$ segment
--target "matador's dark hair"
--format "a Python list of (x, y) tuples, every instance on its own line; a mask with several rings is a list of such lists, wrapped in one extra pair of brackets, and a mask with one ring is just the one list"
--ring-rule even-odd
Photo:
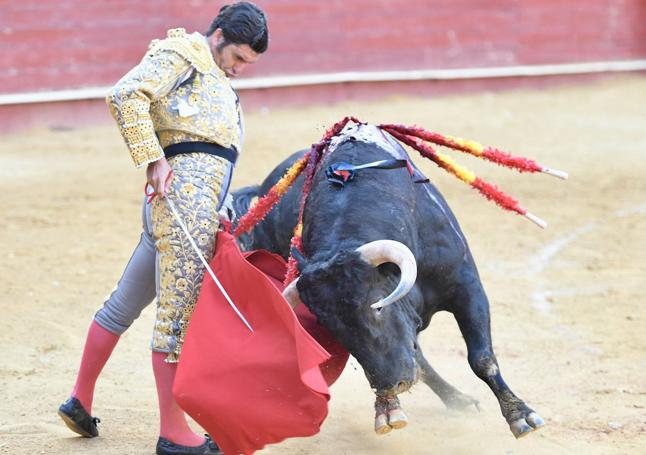
[(221, 29), (226, 43), (241, 44), (248, 44), (254, 52), (259, 53), (265, 52), (268, 46), (268, 33), (267, 20), (263, 11), (257, 6), (250, 2), (243, 1), (229, 5), (226, 5), (222, 7), (206, 33), (206, 36), (211, 36), (217, 28)]

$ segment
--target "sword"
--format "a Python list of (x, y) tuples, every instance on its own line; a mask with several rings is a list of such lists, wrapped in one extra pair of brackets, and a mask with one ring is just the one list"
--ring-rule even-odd
[(197, 246), (184, 223), (181, 219), (176, 209), (174, 203), (167, 196), (165, 199), (173, 215), (187, 237), (192, 247), (199, 257), (202, 263), (217, 286), (233, 310), (252, 333), (254, 332), (251, 326), (236, 306), (220, 282), (217, 278)]

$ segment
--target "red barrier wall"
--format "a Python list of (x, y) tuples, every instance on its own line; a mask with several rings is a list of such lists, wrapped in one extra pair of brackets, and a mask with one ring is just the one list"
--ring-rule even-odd
[[(348, 0), (256, 0), (270, 17), (270, 51), (244, 75), (249, 77), (271, 75), (356, 71), (463, 68), (579, 62), (646, 58), (646, 0), (640, 0)], [(205, 30), (223, 2), (202, 0), (119, 0), (101, 1), (79, 0), (0, 0), (0, 94), (111, 85), (140, 59), (151, 39), (164, 36), (166, 28), (182, 26), (190, 31)], [(36, 107), (0, 106), (0, 120)], [(296, 95), (308, 89), (300, 88), (293, 91)], [(289, 90), (280, 92), (289, 97)]]
[[(460, 68), (646, 58), (646, 0), (412, 0), (404, 1), (372, 0), (257, 0), (269, 15), (271, 39), (270, 52), (244, 76), (367, 70)], [(206, 29), (222, 2), (201, 0), (109, 1), (67, 0), (48, 1), (38, 0), (0, 1), (0, 93), (110, 85), (141, 58), (150, 39), (164, 35), (166, 28), (183, 25), (189, 31)]]

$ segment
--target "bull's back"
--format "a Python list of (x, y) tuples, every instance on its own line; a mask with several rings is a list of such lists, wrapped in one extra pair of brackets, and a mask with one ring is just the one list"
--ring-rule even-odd
[[(362, 164), (373, 161), (392, 158), (386, 151), (364, 143), (349, 143), (337, 148), (334, 153), (325, 157), (319, 168), (307, 201), (304, 218), (305, 224), (303, 238), (306, 249), (327, 254), (342, 248), (349, 249), (370, 241), (386, 238), (399, 241), (409, 246), (417, 258), (420, 272), (433, 274), (440, 268), (445, 274), (448, 269), (454, 269), (470, 258), (466, 241), (454, 215), (439, 191), (431, 183), (414, 183), (406, 169), (366, 169), (359, 171), (354, 179), (343, 187), (336, 186), (327, 181), (324, 170), (334, 162), (347, 162), (353, 164)], [(291, 238), (298, 219), (298, 214), (305, 179), (303, 173), (280, 201), (254, 229), (252, 248), (264, 248), (288, 258)], [(260, 185), (259, 196), (266, 195), (291, 166), (308, 151), (302, 150), (292, 154), (277, 166)]]

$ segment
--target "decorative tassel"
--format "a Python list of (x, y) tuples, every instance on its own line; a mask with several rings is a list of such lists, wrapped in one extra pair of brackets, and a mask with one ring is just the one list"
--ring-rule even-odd
[(420, 138), (407, 136), (394, 129), (387, 130), (393, 137), (417, 150), (424, 156), (430, 159), (443, 169), (457, 177), (477, 190), (486, 198), (493, 201), (501, 207), (507, 210), (513, 211), (524, 216), (542, 228), (547, 226), (546, 222), (527, 211), (519, 205), (518, 201), (513, 198), (495, 186), (486, 182), (478, 177), (471, 171), (457, 164), (447, 156), (434, 150), (431, 146), (421, 141)]
[(296, 259), (293, 254), (291, 254), (293, 247), (301, 253), (302, 253), (302, 224), (299, 223), (295, 228), (294, 235), (291, 240), (290, 245), (290, 256), (288, 260), (287, 269), (284, 281), (284, 284), (287, 285), (299, 276), (298, 264)]
[(393, 131), (410, 136), (416, 137), (428, 142), (465, 152), (475, 156), (508, 168), (514, 169), (520, 172), (531, 172), (529, 173), (541, 172), (564, 179), (568, 178), (567, 173), (560, 171), (551, 169), (541, 165), (530, 159), (522, 157), (517, 157), (493, 147), (485, 147), (477, 142), (431, 132), (418, 127), (407, 127), (403, 125), (387, 124), (383, 124), (378, 126), (391, 134)]

